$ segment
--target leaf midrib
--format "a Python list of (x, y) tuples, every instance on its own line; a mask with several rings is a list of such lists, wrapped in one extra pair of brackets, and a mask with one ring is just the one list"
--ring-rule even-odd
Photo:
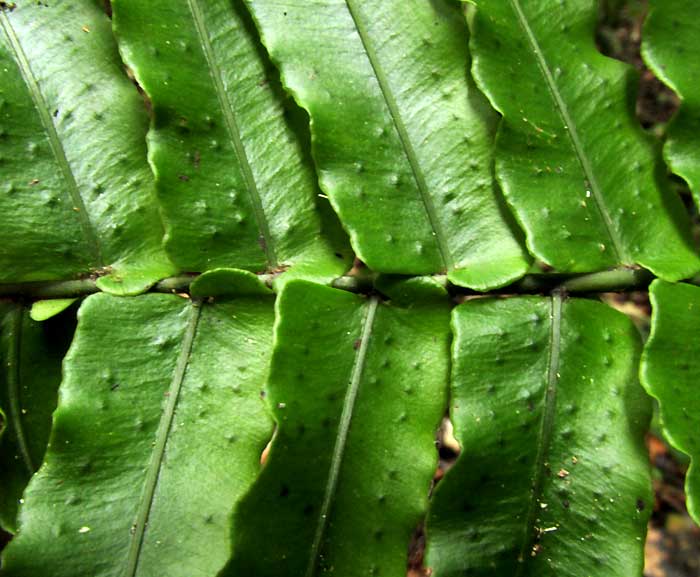
[(143, 491), (139, 505), (130, 543), (125, 572), (125, 577), (133, 577), (137, 574), (138, 566), (143, 545), (146, 527), (153, 503), (155, 493), (163, 462), (167, 443), (174, 419), (175, 409), (179, 400), (180, 392), (189, 363), (194, 340), (201, 315), (202, 304), (192, 301), (190, 314), (184, 334), (180, 352), (168, 391), (168, 399), (166, 407), (161, 417), (153, 450), (146, 474)]
[(50, 111), (19, 39), (11, 23), (8, 15), (0, 10), (0, 23), (15, 57), (16, 62), (31, 96), (35, 107), (48, 138), (49, 144), (71, 198), (73, 206), (77, 213), (86, 244), (96, 268), (103, 268), (104, 264), (100, 241), (87, 210), (64, 148), (52, 119)]
[(20, 395), (21, 353), (21, 341), (23, 337), (23, 310), (21, 305), (16, 305), (10, 313), (11, 317), (10, 340), (8, 354), (8, 371), (7, 376), (9, 408), (10, 416), (21, 457), (29, 475), (33, 474), (36, 470), (31, 457), (22, 420)]
[(269, 268), (273, 269), (278, 266), (278, 258), (276, 254), (275, 245), (254, 174), (244, 146), (235, 111), (226, 91), (223, 81), (222, 72), (218, 64), (207, 30), (204, 17), (198, 0), (187, 0), (190, 11), (192, 15), (202, 49), (209, 68), (210, 76), (214, 84), (215, 90), (224, 118), (229, 138), (233, 146), (236, 158), (244, 180), (254, 213), (259, 232), (262, 237), (262, 245)]
[(546, 85), (553, 99), (558, 113), (564, 125), (565, 131), (568, 135), (586, 179), (589, 184), (593, 199), (603, 222), (617, 260), (629, 264), (630, 259), (626, 249), (618, 237), (600, 186), (598, 182), (591, 162), (579, 136), (577, 127), (557, 86), (549, 65), (520, 4), (520, 0), (509, 0), (512, 7), (517, 16), (519, 25), (525, 34), (545, 80)]
[(399, 107), (395, 99), (387, 76), (379, 62), (379, 59), (369, 39), (369, 34), (364, 24), (360, 18), (354, 0), (344, 0), (351, 16), (369, 62), (375, 74), (376, 79), (398, 135), (406, 157), (410, 166), (431, 227), (435, 235), (438, 247), (444, 266), (449, 270), (454, 269), (454, 260), (449, 245), (447, 237), (441, 223), (416, 153), (401, 115)]
[(350, 383), (346, 392), (337, 435), (322, 504), (311, 549), (305, 577), (314, 577), (318, 564), (318, 559), (324, 534), (326, 529), (332, 503), (335, 496), (338, 480), (358, 392), (366, 361), (376, 313), (379, 301), (378, 297), (371, 297), (363, 323), (360, 343), (352, 369)]
[(561, 330), (563, 299), (561, 293), (555, 293), (551, 298), (551, 325), (549, 341), (549, 352), (547, 382), (544, 403), (544, 411), (541, 428), (539, 433), (530, 500), (525, 526), (524, 524), (520, 551), (517, 559), (518, 567), (514, 577), (521, 577), (526, 566), (526, 560), (534, 538), (534, 530), (538, 507), (541, 499), (547, 459), (552, 439), (556, 409), (556, 402), (559, 373), (561, 345)]

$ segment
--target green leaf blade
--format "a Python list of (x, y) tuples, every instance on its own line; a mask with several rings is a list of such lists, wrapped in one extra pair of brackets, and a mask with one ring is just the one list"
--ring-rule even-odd
[(355, 1), (323, 0), (300, 5), (292, 2), (274, 3), (246, 0), (272, 59), (279, 66), (284, 84), (310, 116), (315, 158), (321, 185), (349, 233), (356, 254), (376, 272), (407, 274), (427, 274), (446, 271), (456, 283), (480, 289), (503, 285), (525, 273), (528, 259), (508, 224), (492, 182), (492, 140), (493, 114), (468, 79), (467, 27), (458, 6), (444, 1), (414, 4), (395, 1), (373, 4)]
[(32, 304), (30, 311), (30, 316), (32, 320), (39, 322), (45, 321), (59, 314), (68, 308), (78, 300), (78, 298), (68, 298), (66, 299), (52, 299), (36, 301)]
[(69, 346), (73, 327), (71, 316), (64, 315), (49, 322), (40, 324), (32, 321), (26, 309), (18, 303), (2, 303), (0, 307), (0, 365), (4, 369), (0, 378), (0, 406), (5, 418), (5, 429), (0, 438), (0, 527), (15, 533), (18, 504), (24, 488), (41, 463), (49, 438), (53, 411), (57, 401), (57, 392), (61, 377), (61, 361)]
[(700, 425), (699, 411), (700, 407), (697, 391), (698, 375), (700, 371), (697, 352), (697, 329), (699, 321), (698, 314), (700, 310), (700, 288), (684, 284), (675, 285), (657, 280), (651, 285), (650, 294), (652, 305), (652, 330), (644, 351), (641, 370), (641, 380), (648, 393), (659, 400), (661, 422), (666, 436), (675, 448), (689, 455), (692, 461), (686, 476), (686, 494), (688, 511), (695, 521), (700, 525), (700, 475), (697, 468), (697, 460), (700, 455), (700, 445), (697, 432)]
[(693, 48), (700, 33), (700, 26), (696, 19), (686, 17), (696, 9), (696, 5), (690, 0), (672, 0), (664, 2), (652, 1), (643, 30), (642, 54), (646, 63), (659, 78), (679, 95), (683, 103), (681, 109), (671, 124), (664, 150), (665, 158), (672, 171), (685, 179), (688, 183), (693, 193), (696, 204), (700, 206), (700, 155), (697, 151), (697, 135), (700, 130), (700, 93), (695, 80), (700, 72), (700, 60)]
[(222, 575), (316, 576), (332, 569), (340, 575), (363, 573), (386, 575), (405, 575), (408, 543), (426, 508), (429, 485), (436, 466), (434, 433), (445, 407), (449, 341), (447, 303), (438, 298), (410, 308), (379, 303), (376, 297), (366, 298), (296, 280), (287, 284), (279, 299), (273, 358), (267, 392), (278, 426), (265, 467), (253, 489), (241, 503), (234, 517), (238, 522), (232, 561)]
[(487, 0), (480, 2), (472, 20), (473, 72), (478, 85), (504, 117), (497, 137), (496, 174), (506, 197), (526, 233), (530, 252), (561, 272), (590, 272), (622, 265), (640, 265), (671, 281), (694, 275), (700, 263), (689, 236), (688, 220), (679, 199), (670, 192), (667, 182), (659, 174), (659, 156), (650, 138), (643, 133), (634, 116), (627, 93), (634, 78), (628, 65), (603, 57), (595, 48), (593, 32), (598, 14), (593, 4), (584, 0), (557, 4), (533, 0)]
[(598, 302), (524, 297), (504, 300), (482, 300), (465, 303), (453, 311), (453, 387), (451, 416), (463, 451), (460, 459), (437, 488), (427, 526), (428, 544), (426, 563), (436, 577), (463, 575), (465, 571), (481, 576), (625, 576), (642, 572), (643, 540), (652, 503), (648, 463), (643, 440), (650, 414), (649, 403), (636, 379), (640, 343), (634, 327), (628, 319)]
[(331, 277), (341, 275), (346, 262), (334, 256), (327, 242), (320, 235), (321, 222), (315, 212), (315, 198), (318, 193), (315, 173), (302, 147), (302, 142), (288, 118), (291, 107), (259, 42), (252, 21), (240, 2), (190, 0), (176, 3), (163, 0), (147, 6), (135, 0), (114, 1), (114, 27), (123, 56), (153, 103), (154, 120), (149, 136), (149, 151), (167, 226), (166, 250), (182, 269), (202, 272), (220, 267), (236, 267), (256, 272), (277, 270), (298, 263), (313, 262), (319, 276)]
[[(27, 490), (20, 518), (20, 532), (3, 556), (4, 575), (143, 576), (158, 574), (187, 577), (215, 575), (229, 556), (230, 508), (256, 477), (260, 453), (271, 431), (259, 394), (267, 369), (273, 314), (271, 298), (238, 298), (199, 306), (177, 296), (152, 294), (127, 300), (96, 294), (83, 303), (76, 339), (66, 360), (66, 373), (46, 461)], [(42, 556), (32, 554), (40, 546)]]
[(161, 249), (162, 227), (153, 191), (152, 176), (145, 160), (145, 113), (141, 100), (122, 70), (107, 18), (96, 3), (65, 3), (48, 6), (22, 1), (13, 8), (0, 11), (0, 55), (3, 80), (0, 96), (0, 156), (7, 167), (7, 179), (0, 197), (3, 229), (2, 243), (9, 249), (2, 254), (0, 282), (66, 279), (89, 273), (110, 274), (100, 280), (103, 289), (122, 294), (138, 293), (175, 270)]

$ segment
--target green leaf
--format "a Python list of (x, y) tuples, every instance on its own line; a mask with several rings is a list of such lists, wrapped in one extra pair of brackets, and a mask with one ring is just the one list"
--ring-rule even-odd
[(252, 490), (235, 511), (234, 557), (222, 575), (309, 577), (332, 572), (338, 575), (405, 575), (409, 540), (425, 512), (430, 481), (438, 461), (433, 437), (446, 405), (449, 331), (447, 299), (426, 299), (407, 308), (379, 302), (378, 297), (364, 297), (301, 281), (291, 281), (278, 298), (274, 349), (267, 393), (278, 426), (265, 467)]
[(371, 3), (354, 0), (316, 0), (308, 2), (245, 0), (258, 24), (265, 45), (281, 72), (283, 83), (310, 115), (315, 158), (322, 186), (347, 229), (357, 255), (375, 271), (402, 274), (427, 274), (446, 271), (453, 283), (481, 290), (507, 284), (527, 272), (528, 261), (507, 220), (492, 179), (492, 138), (495, 116), (468, 77), (467, 29), (459, 5), (445, 0), (426, 2), (386, 1)]
[(697, 84), (697, 79), (700, 72), (700, 60), (697, 49), (697, 40), (700, 35), (700, 22), (692, 16), (697, 9), (697, 3), (692, 0), (652, 0), (643, 33), (642, 56), (657, 77), (674, 90), (681, 97), (683, 104), (680, 111), (672, 122), (664, 150), (666, 160), (673, 172), (681, 176), (689, 183), (697, 205), (700, 206), (700, 153), (698, 145), (698, 134), (700, 130), (700, 89)]
[(698, 394), (698, 380), (700, 376), (700, 359), (697, 335), (700, 324), (700, 288), (684, 284), (674, 285), (658, 280), (651, 284), (650, 295), (653, 309), (651, 334), (646, 346), (642, 360), (641, 379), (648, 393), (659, 400), (660, 420), (666, 437), (675, 448), (690, 456), (692, 461), (686, 477), (686, 494), (688, 511), (695, 521), (700, 525), (700, 473), (697, 466), (697, 460), (700, 456), (700, 398)]
[(185, 270), (202, 271), (220, 267), (235, 267), (256, 271), (281, 269), (293, 264), (313, 262), (304, 272), (318, 278), (339, 276), (347, 265), (343, 259), (335, 256), (321, 234), (315, 203), (318, 192), (315, 173), (288, 118), (290, 105), (258, 40), (254, 26), (240, 0), (190, 0), (179, 2), (155, 0), (146, 5), (140, 0), (117, 0), (113, 2), (114, 26), (122, 54), (152, 102), (154, 118), (149, 138), (149, 151), (167, 226), (166, 247), (173, 261)]
[(136, 576), (201, 577), (215, 575), (230, 554), (230, 514), (235, 501), (247, 490), (258, 472), (260, 454), (272, 430), (259, 394), (267, 372), (272, 333), (273, 309), (271, 297), (243, 298), (202, 305), (174, 295), (152, 294), (126, 299), (100, 294), (87, 298), (80, 311), (77, 336), (65, 363), (65, 374), (46, 461), (28, 487), (20, 514), (20, 532), (4, 553), (3, 576), (128, 577)]
[(78, 300), (78, 298), (68, 298), (66, 299), (50, 299), (37, 301), (32, 304), (30, 311), (30, 316), (32, 320), (40, 322), (45, 321), (57, 315), (65, 310)]
[(530, 252), (561, 272), (591, 272), (621, 265), (640, 265), (669, 280), (687, 278), (700, 269), (700, 260), (692, 250), (687, 217), (679, 199), (671, 192), (662, 172), (657, 148), (651, 137), (644, 134), (634, 115), (632, 97), (637, 79), (629, 65), (601, 56), (594, 43), (597, 12), (595, 1), (575, 0), (553, 4), (550, 0), (480, 0), (472, 21), (473, 72), (478, 85), (504, 117), (497, 136), (496, 175), (527, 236)]
[(437, 487), (427, 527), (428, 540), (427, 565), (433, 569), (432, 576), (545, 577), (626, 577), (642, 574), (645, 528), (653, 505), (644, 435), (650, 419), (650, 403), (636, 379), (641, 339), (630, 319), (600, 303), (586, 300), (563, 300), (558, 295), (552, 298), (530, 297), (472, 300), (453, 311), (454, 332), (451, 416), (463, 454)]
[(190, 286), (190, 296), (195, 297), (205, 297), (235, 295), (256, 296), (263, 295), (272, 296), (272, 291), (263, 284), (258, 276), (252, 273), (235, 269), (214, 269), (203, 274), (196, 278)]
[(7, 531), (15, 532), (18, 502), (27, 483), (42, 461), (51, 428), (51, 416), (57, 401), (57, 392), (61, 377), (61, 361), (69, 346), (74, 326), (71, 315), (64, 315), (42, 324), (36, 323), (29, 318), (28, 312), (22, 305), (14, 303), (0, 303), (0, 408), (3, 412), (5, 429), (0, 439), (0, 526)]
[(0, 282), (12, 282), (66, 279), (89, 273), (112, 273), (98, 281), (101, 289), (117, 293), (137, 293), (175, 271), (160, 247), (163, 233), (154, 193), (152, 176), (145, 159), (146, 114), (141, 99), (123, 71), (107, 18), (97, 1), (40, 3), (24, 0), (0, 9), (0, 168), (4, 176), (0, 188)]

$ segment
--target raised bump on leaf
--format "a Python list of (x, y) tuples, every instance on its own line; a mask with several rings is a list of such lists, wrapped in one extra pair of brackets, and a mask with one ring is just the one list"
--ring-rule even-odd
[(403, 274), (428, 274), (446, 271), (453, 283), (483, 290), (507, 284), (526, 272), (529, 263), (492, 180), (492, 144), (495, 116), (468, 77), (467, 29), (460, 7), (448, 0), (427, 2), (334, 0), (317, 0), (303, 3), (245, 0), (260, 28), (262, 40), (281, 73), (283, 84), (310, 114), (314, 154), (320, 182), (348, 232), (357, 256), (377, 272)]
[(166, 248), (171, 257), (182, 269), (202, 272), (223, 267), (276, 272), (299, 264), (296, 274), (319, 280), (329, 280), (343, 273), (348, 266), (347, 258), (336, 256), (322, 233), (315, 202), (318, 191), (315, 172), (297, 131), (294, 104), (282, 90), (276, 73), (259, 42), (254, 26), (241, 0), (188, 0), (180, 2), (157, 0), (146, 5), (139, 0), (114, 0), (113, 5), (114, 29), (124, 58), (153, 104), (153, 122), (148, 136), (149, 154), (167, 227)]
[[(75, 341), (65, 361), (65, 374), (46, 460), (25, 491), (19, 533), (3, 554), (3, 576), (120, 577), (208, 577), (217, 573), (229, 557), (230, 515), (234, 504), (253, 482), (259, 468), (259, 456), (272, 431), (259, 393), (267, 374), (273, 323), (273, 297), (237, 297), (198, 304), (175, 295), (151, 294), (126, 299), (100, 294), (88, 297), (81, 306)], [(182, 527), (190, 527), (185, 543)]]
[(472, 31), (470, 43), (473, 57), (472, 71), (479, 86), (503, 117), (498, 131), (496, 151), (496, 176), (525, 233), (531, 253), (561, 272), (592, 272), (622, 265), (640, 265), (671, 281), (689, 277), (700, 269), (700, 262), (691, 240), (687, 215), (679, 199), (671, 189), (663, 172), (656, 143), (640, 128), (628, 95), (636, 78), (629, 65), (601, 56), (593, 42), (598, 9), (590, 0), (570, 0), (552, 3), (548, 0), (480, 0), (470, 19)]
[(0, 282), (8, 282), (69, 279), (91, 273), (103, 275), (98, 282), (103, 290), (121, 294), (139, 293), (175, 271), (161, 248), (163, 232), (153, 188), (153, 179), (145, 157), (146, 115), (141, 98), (123, 71), (106, 15), (95, 2), (54, 2), (46, 5), (33, 2), (20, 2), (11, 10), (0, 9), (0, 144), (4, 181), (0, 186), (0, 241), (4, 248), (0, 257)]
[(653, 501), (644, 435), (649, 424), (650, 404), (636, 378), (641, 341), (632, 321), (601, 303), (557, 296), (472, 300), (453, 310), (453, 352), (451, 417), (462, 452), (457, 462), (435, 489), (428, 520), (426, 565), (435, 577), (550, 577), (624, 577), (642, 573), (644, 536)]
[(278, 297), (274, 352), (265, 393), (278, 426), (265, 465), (253, 489), (239, 505), (234, 516), (233, 557), (221, 576), (255, 575), (259, 577), (313, 577), (332, 571), (339, 575), (405, 575), (407, 550), (411, 535), (425, 513), (430, 482), (436, 466), (434, 434), (445, 407), (449, 333), (446, 294), (419, 288), (426, 298), (407, 306), (400, 302), (382, 303), (377, 296), (366, 297), (301, 281), (290, 281)]

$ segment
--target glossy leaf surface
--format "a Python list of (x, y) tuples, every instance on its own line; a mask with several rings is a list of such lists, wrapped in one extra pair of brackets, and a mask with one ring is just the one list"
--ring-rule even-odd
[(480, 0), (472, 21), (473, 76), (495, 108), (504, 115), (497, 138), (496, 175), (527, 236), (530, 252), (561, 272), (590, 272), (620, 265), (638, 264), (669, 280), (684, 279), (698, 270), (700, 262), (692, 249), (685, 212), (679, 199), (667, 187), (654, 142), (639, 127), (630, 97), (636, 78), (628, 65), (602, 56), (593, 42), (598, 11), (596, 3), (590, 0), (573, 0), (553, 3), (549, 0)]
[(65, 361), (65, 375), (45, 463), (28, 487), (20, 517), (20, 532), (4, 553), (3, 576), (127, 577), (160, 575), (190, 577), (215, 575), (229, 557), (230, 516), (234, 502), (247, 490), (258, 472), (260, 454), (272, 430), (259, 395), (268, 367), (274, 308), (270, 297), (240, 298), (200, 305), (174, 295), (151, 294), (126, 300), (102, 294), (89, 297), (81, 308), (75, 341)]
[(4, 431), (0, 437), (0, 527), (11, 532), (16, 531), (16, 517), (19, 500), (29, 479), (41, 464), (48, 440), (52, 420), (51, 415), (56, 405), (58, 388), (61, 378), (61, 363), (70, 343), (73, 327), (72, 314), (68, 313), (41, 325), (29, 319), (29, 310), (19, 304), (7, 302), (0, 305), (0, 410), (4, 415)]
[(649, 393), (659, 400), (661, 420), (665, 434), (675, 448), (689, 455), (693, 461), (686, 477), (686, 494), (688, 511), (696, 522), (700, 524), (700, 476), (696, 460), (700, 458), (700, 396), (697, 391), (700, 380), (700, 361), (698, 339), (698, 330), (700, 326), (700, 288), (684, 284), (674, 285), (656, 280), (651, 286), (650, 293), (653, 308), (652, 331), (644, 352), (641, 374), (642, 382)]
[(653, 503), (644, 436), (650, 418), (650, 404), (636, 378), (641, 340), (630, 320), (599, 302), (522, 296), (505, 300), (481, 299), (462, 304), (452, 313), (454, 331), (451, 416), (462, 451), (459, 460), (437, 487), (427, 525), (428, 549), (426, 562), (434, 577), (460, 576), (517, 577), (626, 577), (642, 574), (645, 529)]
[(314, 169), (289, 119), (292, 102), (287, 99), (260, 43), (249, 15), (239, 0), (189, 0), (178, 2), (158, 0), (145, 4), (140, 0), (116, 0), (113, 4), (114, 25), (122, 53), (153, 104), (154, 121), (149, 137), (149, 151), (168, 230), (166, 246), (172, 260), (185, 270), (203, 271), (226, 266), (261, 272), (313, 260), (316, 276), (337, 276), (343, 272), (344, 262), (333, 254), (326, 241), (320, 237), (320, 222), (314, 206), (318, 191)]
[(692, 0), (652, 0), (643, 33), (642, 53), (645, 61), (657, 77), (678, 93), (683, 102), (681, 109), (671, 125), (664, 151), (666, 160), (673, 172), (681, 176), (689, 183), (697, 205), (700, 206), (700, 149), (698, 137), (700, 130), (700, 89), (696, 80), (700, 74), (700, 53), (697, 44), (700, 33), (700, 23), (697, 18), (691, 17), (697, 10), (697, 3)]
[(222, 575), (237, 575), (308, 577), (330, 573), (340, 576), (367, 575), (405, 576), (409, 538), (425, 512), (430, 481), (438, 461), (433, 438), (446, 404), (448, 361), (449, 323), (447, 302), (444, 293), (407, 307), (380, 303), (376, 297), (364, 297), (301, 281), (292, 281), (278, 298), (274, 353), (266, 392), (278, 426), (265, 467), (254, 487), (236, 510), (233, 559)]
[(306, 2), (246, 0), (261, 31), (263, 42), (281, 71), (283, 83), (310, 115), (315, 159), (321, 184), (349, 233), (357, 255), (375, 271), (388, 273), (425, 274), (446, 271), (454, 283), (482, 290), (502, 285), (524, 274), (529, 263), (507, 222), (492, 180), (492, 141), (494, 114), (468, 78), (467, 28), (458, 4), (444, 0), (426, 2), (347, 0), (313, 0)]
[(101, 288), (116, 293), (136, 293), (175, 271), (161, 248), (163, 229), (156, 205), (152, 176), (146, 161), (144, 137), (147, 119), (142, 100), (123, 71), (107, 17), (97, 1), (39, 3), (23, 0), (0, 8), (0, 224), (0, 282), (66, 279), (92, 272), (113, 273), (99, 280)]

